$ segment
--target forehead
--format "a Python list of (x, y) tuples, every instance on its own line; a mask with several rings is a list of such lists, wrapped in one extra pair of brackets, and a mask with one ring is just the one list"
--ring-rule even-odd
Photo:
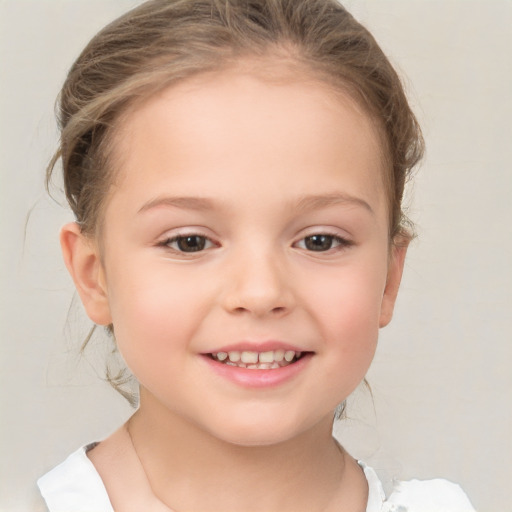
[(370, 116), (347, 94), (315, 80), (306, 74), (292, 74), (291, 69), (268, 72), (257, 66), (250, 69), (242, 67), (197, 76), (167, 88), (130, 111), (120, 121), (114, 141), (114, 157), (118, 170), (115, 191), (129, 186), (142, 190), (153, 180), (169, 183), (169, 187), (184, 187), (183, 193), (191, 193), (209, 185), (209, 192), (221, 197), (230, 190), (226, 183), (238, 180), (247, 187), (256, 186), (260, 177), (270, 181), (265, 194), (279, 196), (285, 190), (290, 193), (304, 193), (308, 187), (317, 184), (318, 172), (322, 169), (335, 180), (335, 171), (340, 167), (354, 170), (359, 179), (344, 185), (354, 189), (345, 191), (354, 195), (371, 195), (374, 202), (381, 200), (384, 187), (384, 159), (378, 131)]

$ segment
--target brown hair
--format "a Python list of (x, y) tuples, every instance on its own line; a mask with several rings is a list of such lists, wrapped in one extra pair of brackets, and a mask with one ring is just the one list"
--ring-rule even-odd
[(47, 168), (47, 187), (57, 161), (62, 160), (66, 197), (84, 234), (94, 235), (100, 227), (102, 210), (115, 173), (111, 155), (113, 134), (121, 116), (136, 104), (174, 83), (200, 73), (218, 70), (249, 57), (282, 56), (321, 81), (349, 93), (375, 121), (381, 137), (387, 172), (384, 181), (388, 191), (390, 241), (396, 241), (408, 233), (401, 205), (405, 182), (423, 152), (423, 141), (417, 121), (409, 106), (399, 77), (371, 34), (335, 0), (149, 0), (111, 23), (93, 38), (72, 66), (60, 94), (59, 122), (61, 131), (60, 146)]
[(385, 179), (388, 189), (391, 240), (404, 232), (404, 217), (401, 206), (404, 186), (410, 171), (423, 155), (423, 141), (417, 121), (408, 104), (399, 77), (371, 34), (348, 13), (336, 0), (151, 0), (134, 9), (107, 26), (92, 39), (71, 68), (60, 94), (59, 122), (61, 131), (61, 143), (47, 170), (48, 184), (56, 162), (62, 159), (66, 197), (84, 233), (91, 234), (97, 229), (103, 204), (113, 178), (113, 167), (109, 161), (112, 134), (119, 118), (129, 107), (175, 82), (205, 71), (215, 70), (248, 56), (266, 56), (287, 49), (288, 58), (297, 62), (324, 81), (329, 81), (350, 92), (377, 122), (381, 132), (389, 171)]

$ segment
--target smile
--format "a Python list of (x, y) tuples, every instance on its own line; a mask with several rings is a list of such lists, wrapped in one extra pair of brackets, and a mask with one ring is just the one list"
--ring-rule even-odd
[(290, 350), (279, 349), (261, 352), (253, 351), (239, 351), (219, 352), (211, 353), (210, 357), (214, 360), (227, 365), (254, 370), (269, 370), (282, 368), (292, 364), (299, 360), (303, 356), (302, 352)]
[(259, 350), (255, 350), (256, 347), (239, 346), (230, 347), (220, 351), (202, 354), (202, 359), (215, 374), (224, 379), (244, 388), (255, 389), (267, 389), (281, 386), (300, 375), (310, 364), (315, 354), (314, 352), (293, 350), (294, 347), (278, 346), (273, 342), (262, 343)]

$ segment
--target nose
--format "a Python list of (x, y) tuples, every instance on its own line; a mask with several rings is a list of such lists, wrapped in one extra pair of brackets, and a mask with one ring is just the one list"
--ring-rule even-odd
[(295, 302), (291, 276), (286, 264), (283, 260), (275, 251), (265, 250), (259, 250), (253, 248), (247, 250), (233, 258), (227, 265), (227, 273), (225, 277), (223, 299), (224, 307), (228, 312), (240, 314), (245, 313), (260, 317), (268, 315), (275, 316), (285, 316), (293, 309)]

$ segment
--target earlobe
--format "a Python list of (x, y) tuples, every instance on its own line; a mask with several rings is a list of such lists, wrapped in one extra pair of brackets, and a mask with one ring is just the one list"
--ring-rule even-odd
[(387, 280), (382, 300), (379, 327), (385, 327), (391, 321), (396, 300), (402, 276), (408, 245), (409, 241), (405, 240), (399, 244), (392, 247), (388, 270)]
[(78, 224), (73, 222), (65, 225), (60, 231), (60, 243), (65, 264), (74, 282), (75, 286), (88, 315), (93, 322), (100, 325), (107, 325), (112, 323), (103, 268), (98, 249), (93, 240), (82, 233)]

